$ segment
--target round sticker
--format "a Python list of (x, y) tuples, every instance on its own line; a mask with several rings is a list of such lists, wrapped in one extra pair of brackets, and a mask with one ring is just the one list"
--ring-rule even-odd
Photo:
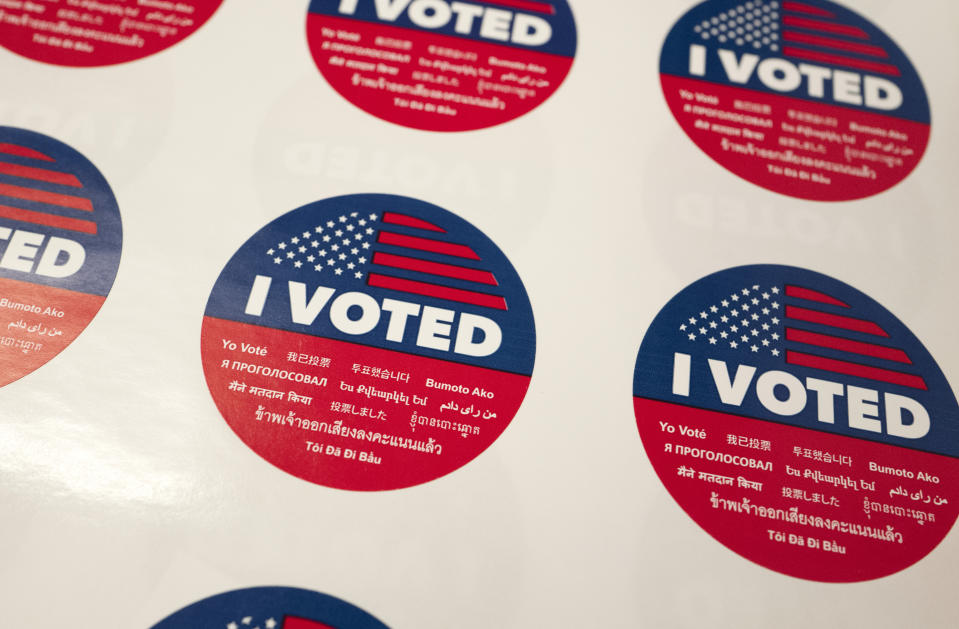
[(408, 127), (434, 131), (461, 131), (485, 128), (513, 120), (539, 106), (560, 86), (571, 68), (576, 48), (576, 28), (567, 0), (483, 0), (479, 2), (450, 2), (446, 0), (311, 0), (307, 21), (307, 35), (314, 62), (333, 87), (350, 102), (379, 118)]
[(709, 0), (694, 7), (674, 26), (665, 43), (660, 62), (661, 80), (667, 103), (684, 131), (710, 157), (740, 177), (773, 191), (798, 198), (822, 201), (846, 201), (872, 196), (897, 184), (915, 168), (927, 147), (930, 130), (930, 113), (926, 92), (914, 67), (892, 39), (863, 17), (829, 0), (782, 1), (774, 0)]
[(76, 338), (98, 312), (112, 286), (119, 263), (122, 239), (120, 217), (116, 201), (105, 178), (85, 157), (61, 142), (35, 132), (0, 126), (0, 386), (13, 382), (48, 362)]
[(641, 346), (634, 373), (634, 405), (640, 435), (657, 474), (676, 501), (705, 530), (735, 552), (759, 564), (788, 575), (825, 582), (849, 582), (877, 578), (902, 570), (928, 554), (947, 534), (959, 513), (959, 409), (949, 384), (929, 353), (906, 327), (878, 303), (853, 288), (824, 275), (786, 266), (745, 266), (716, 273), (694, 283), (670, 301), (655, 319)]
[(182, 609), (155, 625), (152, 629), (196, 629), (206, 627), (221, 629), (387, 629), (386, 625), (357, 607), (331, 596), (307, 590), (283, 587), (259, 587), (232, 591), (211, 597)]
[(529, 384), (535, 354), (535, 333), (531, 308), (522, 282), (502, 252), (475, 227), (441, 208), (410, 198), (364, 193), (311, 203), (276, 219), (249, 239), (232, 258), (216, 282), (207, 306), (202, 331), (202, 358), (208, 385), (222, 416), (247, 445), (274, 465), (305, 480), (335, 488), (355, 490), (389, 490), (423, 483), (450, 473), (479, 455), (502, 433), (519, 408)]
[(207, 21), (218, 8), (223, 0), (185, 0), (126, 3), (67, 0), (45, 0), (41, 2), (8, 2), (0, 10), (0, 45), (27, 58), (56, 65), (83, 67), (114, 65), (143, 58), (166, 49), (189, 36)]

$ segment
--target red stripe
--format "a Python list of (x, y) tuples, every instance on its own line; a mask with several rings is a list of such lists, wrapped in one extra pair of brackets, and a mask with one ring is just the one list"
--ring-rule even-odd
[(3, 174), (74, 187), (83, 188), (81, 182), (72, 174), (31, 167), (10, 163), (0, 162), (0, 174)]
[(394, 224), (421, 229), (439, 232), (446, 233), (446, 230), (424, 220), (401, 214), (385, 212), (382, 219), (384, 223)]
[(420, 295), (502, 310), (507, 310), (505, 299), (499, 296), (485, 294), (421, 282), (370, 273), (368, 277), (368, 285), (372, 287), (385, 288)]
[(0, 205), (0, 218), (3, 218), (43, 225), (73, 231), (91, 234), (97, 234), (97, 226), (94, 222), (17, 208)]
[(873, 322), (854, 318), (831, 314), (799, 307), (786, 305), (786, 317), (798, 320), (859, 332), (885, 337), (889, 336), (883, 329)]
[(52, 162), (56, 160), (44, 154), (29, 148), (9, 143), (0, 143), (0, 153)]
[(784, 41), (803, 44), (823, 47), (876, 57), (883, 58), (888, 58), (888, 53), (881, 47), (868, 44), (854, 42), (794, 31), (784, 31), (782, 37)]
[(548, 14), (555, 14), (555, 7), (549, 4), (542, 2), (538, 2), (531, 0), (480, 0), (488, 4), (496, 4), (522, 10)]
[(0, 195), (34, 201), (76, 209), (88, 211), (93, 211), (92, 202), (86, 198), (49, 192), (35, 189), (5, 184), (0, 184)]
[(285, 616), (284, 623), (281, 629), (335, 629), (328, 625), (318, 622), (298, 617), (289, 616)]
[(372, 263), (379, 265), (469, 281), (495, 286), (498, 285), (494, 275), (485, 271), (456, 266), (379, 252), (375, 252)]
[(786, 46), (782, 49), (784, 55), (816, 62), (848, 67), (875, 73), (893, 76), (901, 76), (900, 71), (896, 66), (834, 54), (798, 48), (791, 46)]
[(821, 370), (864, 378), (923, 390), (927, 390), (926, 384), (921, 377), (894, 371), (843, 361), (791, 351), (787, 351), (787, 363)]
[(836, 18), (835, 14), (827, 10), (807, 4), (798, 2), (785, 1), (781, 7), (786, 11), (801, 13), (827, 18)]
[(796, 286), (786, 285), (786, 296), (838, 306), (849, 308), (847, 304), (826, 294), (814, 290)]
[(821, 347), (908, 364), (912, 364), (907, 354), (899, 349), (851, 340), (843, 338), (790, 328), (786, 328), (786, 340)]
[(481, 259), (472, 249), (467, 246), (411, 236), (403, 235), (385, 231), (379, 231), (378, 242), (382, 244), (408, 248), (475, 260)]
[(784, 16), (781, 21), (786, 26), (824, 32), (867, 40), (870, 38), (867, 33), (857, 27), (801, 17), (791, 16)]

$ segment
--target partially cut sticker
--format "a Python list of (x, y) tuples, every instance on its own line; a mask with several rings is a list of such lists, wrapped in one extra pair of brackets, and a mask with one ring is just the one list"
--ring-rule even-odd
[(274, 220), (245, 243), (222, 271), (209, 300), (202, 330), (202, 355), (208, 386), (224, 419), (247, 445), (275, 466), (310, 482), (350, 490), (388, 490), (419, 484), (444, 476), (475, 458), (498, 438), (517, 412), (529, 384), (535, 352), (535, 334), (531, 309), (523, 284), (503, 253), (475, 227), (441, 208), (411, 198), (370, 194), (340, 197), (309, 204)]
[(45, 364), (75, 340), (98, 312), (112, 286), (120, 260), (122, 237), (119, 210), (111, 189), (101, 173), (85, 157), (61, 142), (35, 132), (0, 126), (0, 387), (11, 383)]
[(557, 90), (571, 68), (576, 48), (576, 28), (567, 0), (482, 0), (475, 2), (436, 0), (311, 0), (307, 22), (307, 35), (314, 62), (333, 88), (353, 104), (382, 119), (416, 129), (439, 131), (464, 131), (494, 126), (522, 116), (542, 104)]
[(14, 0), (0, 8), (0, 45), (27, 58), (55, 65), (85, 67), (114, 65), (143, 58), (164, 50), (188, 37), (203, 25), (219, 7), (223, 0), (140, 0), (134, 3), (129, 2), (73, 0), (46, 0), (35, 2)]
[(258, 587), (232, 591), (214, 596), (188, 606), (154, 625), (151, 629), (197, 629), (207, 627), (221, 629), (387, 629), (386, 625), (364, 611), (346, 602), (331, 596), (303, 589), (284, 587)]
[(670, 109), (684, 131), (707, 155), (735, 174), (764, 188), (796, 198), (823, 201), (845, 201), (873, 196), (901, 182), (919, 164), (930, 136), (930, 112), (926, 92), (915, 68), (893, 40), (865, 18), (829, 0), (782, 1), (776, 0), (707, 0), (687, 12), (672, 29), (663, 47), (660, 63), (662, 87)]
[(947, 535), (959, 513), (959, 408), (951, 388), (927, 350), (897, 318), (861, 292), (827, 276), (790, 266), (744, 266), (713, 274), (684, 289), (658, 314), (641, 345), (634, 372), (634, 404), (638, 428), (652, 465), (674, 499), (705, 530), (735, 552), (766, 567), (793, 576), (825, 582), (863, 581), (895, 573), (922, 559)]

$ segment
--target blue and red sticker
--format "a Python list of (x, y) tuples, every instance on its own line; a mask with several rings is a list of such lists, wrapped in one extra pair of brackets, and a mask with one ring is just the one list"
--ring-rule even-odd
[(271, 222), (246, 242), (227, 264), (211, 292), (202, 329), (202, 358), (209, 389), (220, 412), (237, 435), (261, 457), (292, 475), (330, 488), (371, 491), (409, 487), (444, 476), (475, 458), (498, 438), (516, 414), (529, 385), (535, 355), (535, 332), (531, 306), (519, 276), (497, 246), (468, 222), (436, 206), (408, 197), (362, 193), (308, 204)]
[(107, 182), (98, 170), (82, 155), (63, 143), (35, 132), (9, 127), (0, 127), (0, 387), (8, 384), (34, 371), (65, 349), (84, 329), (100, 309), (112, 286), (120, 260), (122, 241), (121, 223), (117, 203)]
[(440, 131), (462, 131), (486, 128), (518, 118), (539, 106), (557, 90), (572, 66), (577, 40), (574, 19), (566, 0), (472, 0), (468, 2), (443, 0), (311, 0), (307, 21), (307, 36), (314, 62), (333, 88), (354, 105), (386, 121), (421, 130)]
[(738, 554), (770, 569), (796, 577), (825, 582), (850, 582), (879, 578), (907, 568), (930, 552), (946, 536), (959, 514), (959, 409), (951, 387), (927, 350), (895, 316), (863, 293), (830, 277), (795, 267), (760, 265), (727, 269), (699, 280), (674, 297), (657, 316), (641, 344), (634, 374), (634, 405), (639, 432), (652, 465), (674, 499), (708, 533)]
[(220, 6), (223, 0), (182, 0), (155, 2), (78, 2), (74, 0), (45, 0), (41, 2), (10, 2), (0, 9), (0, 45), (20, 55), (34, 60), (61, 66), (88, 67), (113, 65), (141, 59), (166, 49), (183, 40), (202, 26)]
[(232, 591), (211, 597), (182, 609), (158, 623), (151, 629), (196, 629), (208, 627), (219, 629), (387, 629), (386, 625), (357, 607), (331, 596), (303, 589), (283, 587), (260, 587)]
[(873, 196), (899, 183), (917, 166), (929, 142), (930, 112), (925, 89), (914, 67), (896, 43), (867, 19), (829, 0), (709, 0), (694, 7), (676, 23), (665, 42), (660, 61), (661, 82), (668, 105), (683, 130), (707, 155), (735, 174), (766, 189), (797, 198), (821, 201), (847, 201)]

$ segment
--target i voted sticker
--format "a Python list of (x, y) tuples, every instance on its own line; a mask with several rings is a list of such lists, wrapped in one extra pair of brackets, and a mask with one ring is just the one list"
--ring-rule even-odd
[(463, 131), (490, 127), (512, 120), (538, 107), (558, 89), (571, 68), (576, 49), (576, 28), (567, 0), (482, 0), (475, 2), (440, 0), (311, 0), (307, 22), (308, 42), (316, 65), (333, 88), (353, 104), (383, 120), (418, 129), (436, 131)]
[(221, 629), (387, 629), (386, 625), (364, 611), (335, 597), (303, 589), (283, 587), (260, 587), (232, 591), (211, 597), (182, 609), (153, 626), (152, 629), (197, 629), (207, 627)]
[(735, 552), (766, 567), (793, 576), (825, 582), (863, 581), (895, 573), (922, 559), (946, 536), (959, 514), (959, 409), (951, 387), (927, 350), (895, 316), (863, 293), (830, 277), (794, 267), (762, 265), (733, 268), (699, 280), (674, 297), (657, 316), (641, 344), (634, 375), (634, 407), (639, 431), (652, 465), (674, 499), (702, 528)]
[(926, 91), (913, 65), (892, 39), (865, 18), (829, 0), (709, 0), (694, 7), (676, 23), (665, 42), (660, 61), (661, 81), (668, 106), (687, 135), (708, 155), (731, 172), (762, 187), (797, 198), (822, 201), (855, 200), (875, 195), (899, 183), (917, 166), (929, 142), (930, 112)]
[(164, 50), (186, 38), (202, 26), (220, 6), (222, 0), (139, 0), (135, 2), (64, 0), (16, 1), (0, 3), (0, 45), (27, 58), (55, 65), (85, 67), (113, 65), (143, 58)]
[(236, 434), (253, 450), (275, 466), (308, 481), (335, 488), (355, 490), (386, 490), (412, 486), (444, 476), (475, 458), (499, 437), (519, 408), (529, 384), (536, 349), (532, 310), (521, 280), (503, 253), (480, 231), (456, 215), (425, 202), (399, 196), (366, 194), (339, 197), (309, 204), (276, 219), (253, 236), (235, 254), (217, 280), (207, 306), (202, 331), (202, 358), (208, 385), (218, 409)]
[(122, 237), (119, 210), (111, 189), (101, 173), (82, 155), (63, 143), (35, 132), (0, 126), (0, 387), (11, 383), (45, 364), (74, 341), (98, 312), (112, 286), (120, 260)]

